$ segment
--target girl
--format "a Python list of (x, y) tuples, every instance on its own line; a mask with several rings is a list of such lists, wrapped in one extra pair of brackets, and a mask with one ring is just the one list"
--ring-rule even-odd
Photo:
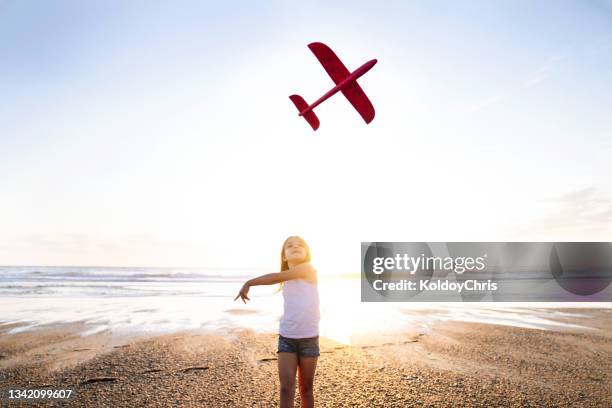
[(295, 391), (295, 376), (298, 368), (301, 403), (301, 407), (314, 407), (313, 384), (317, 361), (320, 354), (319, 345), (319, 332), (318, 328), (320, 319), (317, 271), (310, 263), (311, 257), (309, 248), (304, 240), (297, 236), (291, 236), (285, 240), (281, 252), (281, 272), (267, 274), (250, 280), (244, 284), (235, 300), (240, 297), (246, 305), (245, 299), (249, 300), (248, 291), (251, 286), (262, 285), (280, 284), (277, 292), (282, 290), (284, 301), (284, 312), (280, 320), (277, 356), (280, 384), (280, 408), (293, 407)]

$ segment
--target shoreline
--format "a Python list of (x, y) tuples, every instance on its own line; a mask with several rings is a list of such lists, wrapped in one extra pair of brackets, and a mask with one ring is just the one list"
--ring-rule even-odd
[[(610, 406), (612, 383), (612, 310), (584, 309), (589, 317), (573, 317), (570, 310), (559, 310), (568, 323), (587, 320), (594, 330), (564, 328), (544, 330), (488, 324), (450, 321), (434, 323), (427, 332), (402, 332), (392, 339), (371, 337), (359, 345), (343, 344), (325, 337), (320, 338), (321, 353), (315, 379), (316, 406), (430, 406), (441, 407), (462, 406)], [(168, 406), (278, 406), (279, 385), (276, 357), (277, 334), (237, 328), (224, 331), (204, 330), (187, 330), (164, 334), (135, 333), (122, 336), (105, 331), (81, 337), (82, 324), (57, 325), (7, 335), (12, 325), (0, 325), (0, 388), (69, 388), (75, 391), (70, 406)], [(300, 393), (296, 391), (296, 407)]]

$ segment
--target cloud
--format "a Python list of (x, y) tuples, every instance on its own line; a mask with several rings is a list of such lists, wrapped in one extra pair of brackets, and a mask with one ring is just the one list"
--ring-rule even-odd
[(496, 103), (504, 97), (500, 95), (496, 95), (488, 98), (487, 98), (481, 102), (474, 105), (468, 109), (468, 112), (476, 112), (486, 108)]
[(170, 266), (195, 266), (205, 249), (201, 246), (187, 243), (159, 239), (153, 236), (142, 234), (134, 234), (122, 236), (98, 236), (75, 233), (58, 233), (56, 234), (29, 234), (2, 240), (0, 244), (0, 257), (4, 264), (21, 265), (62, 265), (85, 266), (147, 266), (151, 265)]
[[(570, 44), (562, 51), (549, 57), (542, 65), (529, 73), (525, 79), (521, 82), (517, 89), (528, 89), (546, 80), (550, 75), (552, 69), (561, 61), (562, 61), (568, 57), (570, 49), (575, 46), (574, 44)], [(478, 103), (474, 104), (467, 109), (467, 113), (474, 113), (487, 108), (503, 100), (508, 98), (511, 94), (515, 92), (515, 89), (510, 89), (505, 92), (491, 96)]]
[(553, 209), (550, 214), (535, 220), (528, 226), (518, 230), (518, 234), (522, 237), (528, 236), (528, 239), (540, 239), (558, 241), (596, 241), (600, 240), (607, 241), (612, 237), (612, 199), (599, 196), (595, 187), (588, 187), (583, 189), (572, 191), (563, 195), (544, 200), (545, 203), (551, 204)]
[(521, 83), (521, 88), (529, 88), (547, 79), (550, 75), (552, 69), (561, 61), (567, 58), (569, 51), (575, 44), (570, 44), (561, 52), (550, 57), (539, 67), (526, 76), (528, 77)]

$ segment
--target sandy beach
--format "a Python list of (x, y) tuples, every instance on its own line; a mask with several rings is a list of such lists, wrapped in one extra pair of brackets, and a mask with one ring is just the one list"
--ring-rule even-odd
[[(568, 311), (567, 322), (588, 323), (589, 329), (543, 330), (477, 323), (453, 322), (437, 322), (429, 332), (400, 332), (393, 340), (377, 338), (375, 333), (356, 344), (347, 345), (321, 337), (321, 351), (315, 381), (316, 406), (399, 407), (516, 406), (603, 407), (612, 406), (612, 310), (580, 310), (581, 317), (574, 317), (573, 311)], [(117, 336), (108, 331), (82, 337), (83, 328), (75, 323), (10, 334), (6, 333), (15, 326), (3, 325), (0, 335), (0, 388), (32, 388), (73, 389), (75, 394), (69, 401), (69, 406), (142, 406), (263, 407), (278, 406), (279, 392), (276, 353), (277, 335), (238, 328), (225, 331), (185, 331), (162, 335), (140, 334)], [(40, 406), (67, 406), (66, 401), (36, 401)], [(299, 407), (299, 393), (296, 393), (295, 405)]]

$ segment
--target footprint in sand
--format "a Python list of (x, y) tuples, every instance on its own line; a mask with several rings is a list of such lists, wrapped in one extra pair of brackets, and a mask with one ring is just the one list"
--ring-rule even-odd
[(105, 383), (114, 382), (118, 379), (114, 377), (94, 377), (96, 378), (91, 378), (84, 381), (79, 384), (82, 385), (98, 383)]
[(164, 371), (161, 369), (148, 369), (150, 370), (146, 370), (140, 373), (142, 374), (155, 373)]
[(209, 366), (191, 366), (193, 367), (189, 367), (179, 370), (181, 372), (188, 372), (197, 371), (201, 371), (209, 369)]
[(274, 361), (278, 359), (275, 357), (269, 357), (267, 358), (263, 358), (256, 360), (259, 362)]

